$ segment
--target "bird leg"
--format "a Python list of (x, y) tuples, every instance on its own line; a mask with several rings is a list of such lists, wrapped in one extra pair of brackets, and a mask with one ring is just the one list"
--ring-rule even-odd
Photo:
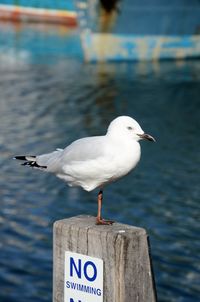
[(101, 214), (102, 203), (103, 197), (103, 192), (101, 189), (98, 194), (98, 211), (96, 219), (96, 224), (99, 225), (110, 225), (114, 223), (114, 221), (108, 220), (106, 220), (102, 219)]

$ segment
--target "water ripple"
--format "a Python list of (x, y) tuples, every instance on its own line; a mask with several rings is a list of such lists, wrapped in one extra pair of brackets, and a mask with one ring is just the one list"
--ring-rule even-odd
[(199, 125), (199, 62), (187, 62), (182, 69), (171, 62), (160, 64), (160, 70), (150, 65), (127, 64), (83, 65), (75, 61), (64, 60), (56, 65), (13, 65), (8, 69), (0, 65), (0, 121), (1, 125), (0, 148), (1, 155), (0, 162), (1, 167), (0, 184), (1, 201), (0, 214), (1, 235), (0, 254), (0, 299), (4, 302), (47, 301), (51, 300), (52, 248), (52, 225), (55, 220), (80, 214), (96, 214), (96, 192), (88, 193), (76, 188), (70, 189), (63, 183), (51, 175), (44, 174), (22, 167), (10, 159), (16, 154), (49, 152), (57, 147), (63, 147), (75, 139), (87, 135), (97, 135), (105, 132), (108, 122), (120, 114), (128, 114), (138, 119), (146, 130), (157, 138), (157, 144), (142, 143), (142, 161), (134, 172), (117, 183), (105, 189), (104, 216), (127, 223), (145, 227), (150, 234), (154, 266), (158, 290), (159, 301), (197, 302), (200, 293), (198, 283), (200, 276), (199, 256), (200, 252), (199, 235), (199, 165), (200, 159), (197, 141)]

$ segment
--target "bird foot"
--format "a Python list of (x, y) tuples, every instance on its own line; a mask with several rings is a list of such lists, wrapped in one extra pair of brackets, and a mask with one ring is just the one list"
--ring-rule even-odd
[(110, 220), (107, 220), (100, 218), (97, 217), (96, 220), (96, 225), (111, 225), (115, 222), (114, 221)]

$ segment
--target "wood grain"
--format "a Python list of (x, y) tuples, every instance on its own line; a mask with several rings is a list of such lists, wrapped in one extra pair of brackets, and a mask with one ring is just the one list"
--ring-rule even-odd
[(65, 250), (103, 259), (104, 263), (104, 302), (156, 302), (156, 293), (149, 250), (148, 237), (146, 232), (143, 228), (139, 228), (125, 224), (115, 223), (111, 226), (99, 226), (95, 225), (95, 217), (87, 216), (79, 216), (54, 222), (54, 235), (53, 252), (54, 256), (53, 263), (53, 302), (64, 302), (64, 256)]

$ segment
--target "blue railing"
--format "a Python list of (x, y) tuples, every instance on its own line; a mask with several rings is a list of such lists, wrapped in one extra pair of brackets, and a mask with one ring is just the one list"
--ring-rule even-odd
[(74, 7), (73, 0), (28, 0), (30, 1), (24, 0), (0, 0), (0, 4), (13, 5), (21, 6), (25, 7), (44, 8), (50, 9), (65, 10), (74, 10)]

